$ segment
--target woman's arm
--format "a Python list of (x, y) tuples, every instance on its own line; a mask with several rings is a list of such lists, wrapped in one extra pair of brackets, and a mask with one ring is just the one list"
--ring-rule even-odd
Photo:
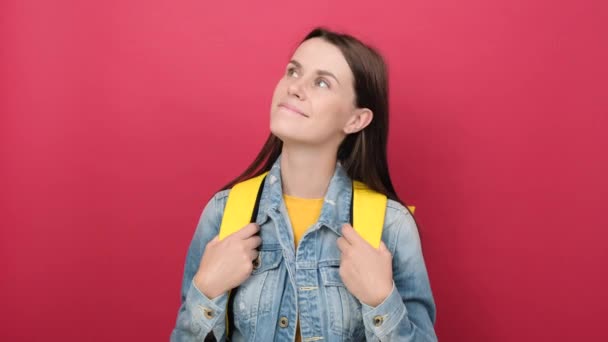
[[(388, 241), (387, 246), (393, 251), (393, 276), (394, 284), (391, 294), (379, 305), (373, 308), (362, 303), (362, 310), (366, 337), (367, 341), (396, 341), (403, 342), (426, 341), (437, 341), (434, 326), (436, 318), (436, 309), (423, 256), (418, 232), (415, 221), (408, 211), (403, 208), (398, 210), (393, 221), (395, 232), (389, 235), (392, 241)], [(396, 211), (395, 207), (386, 209)]]
[(171, 334), (171, 341), (204, 341), (210, 332), (215, 336), (217, 341), (223, 341), (225, 332), (225, 310), (228, 296), (224, 293), (216, 298), (211, 299), (206, 296), (194, 285), (193, 278), (197, 271), (207, 243), (217, 235), (221, 221), (220, 204), (222, 193), (217, 193), (205, 206), (188, 250), (184, 270), (181, 292), (181, 302), (175, 326)]

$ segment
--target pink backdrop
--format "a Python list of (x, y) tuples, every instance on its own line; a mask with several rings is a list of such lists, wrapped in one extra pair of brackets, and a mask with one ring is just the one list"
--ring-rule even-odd
[(604, 213), (608, 192), (607, 7), (603, 1), (358, 1), (257, 2), (249, 1), (37, 1), (13, 0), (0, 3), (0, 341), (166, 341), (176, 319), (184, 257), (201, 210), (212, 194), (250, 162), (267, 134), (269, 105), (273, 88), (298, 40), (317, 23), (352, 33), (377, 46), (386, 56), (390, 69), (392, 123), (389, 150), (392, 176), (402, 198), (416, 206), (425, 255), (438, 310), (437, 333), (441, 341), (607, 341), (608, 225)]

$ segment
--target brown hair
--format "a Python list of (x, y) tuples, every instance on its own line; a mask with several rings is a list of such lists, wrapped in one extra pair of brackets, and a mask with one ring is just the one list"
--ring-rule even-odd
[[(321, 38), (339, 48), (348, 64), (354, 76), (354, 88), (357, 108), (369, 108), (375, 114), (370, 124), (365, 128), (357, 133), (349, 134), (343, 141), (339, 147), (337, 155), (350, 178), (364, 183), (372, 189), (384, 194), (389, 198), (400, 202), (390, 178), (387, 159), (387, 144), (389, 119), (388, 110), (388, 91), (387, 68), (382, 56), (373, 48), (366, 45), (357, 39), (347, 34), (338, 33), (322, 28), (315, 28), (301, 42), (314, 38)], [(261, 174), (269, 170), (282, 151), (282, 141), (271, 133), (255, 159), (247, 169), (235, 179), (228, 183), (223, 189), (231, 188), (234, 184)]]

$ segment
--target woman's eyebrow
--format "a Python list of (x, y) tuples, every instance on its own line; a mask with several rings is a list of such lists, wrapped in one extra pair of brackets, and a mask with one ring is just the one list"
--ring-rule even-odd
[(328, 71), (322, 70), (317, 70), (317, 74), (320, 75), (328, 76), (334, 78), (339, 85), (340, 83), (336, 76), (332, 73)]
[[(317, 75), (329, 76), (330, 77), (334, 78), (339, 85), (340, 83), (336, 76), (332, 73), (328, 71), (324, 70), (317, 70)], [(297, 68), (302, 69), (302, 64), (296, 60), (292, 60), (288, 63), (290, 63), (297, 67)]]

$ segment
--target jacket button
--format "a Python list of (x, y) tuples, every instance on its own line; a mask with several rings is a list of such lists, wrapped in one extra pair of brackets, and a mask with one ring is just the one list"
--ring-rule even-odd
[(256, 259), (253, 260), (253, 267), (254, 269), (258, 269), (261, 264), (261, 253), (259, 253)]
[(287, 317), (281, 317), (279, 321), (279, 325), (281, 328), (285, 328), (288, 327), (288, 321)]
[(384, 318), (381, 316), (378, 315), (373, 318), (373, 320), (374, 326), (378, 327), (382, 325), (383, 323)]
[(203, 312), (205, 317), (208, 319), (212, 319), (214, 316), (214, 311), (210, 309), (206, 308), (203, 308)]

